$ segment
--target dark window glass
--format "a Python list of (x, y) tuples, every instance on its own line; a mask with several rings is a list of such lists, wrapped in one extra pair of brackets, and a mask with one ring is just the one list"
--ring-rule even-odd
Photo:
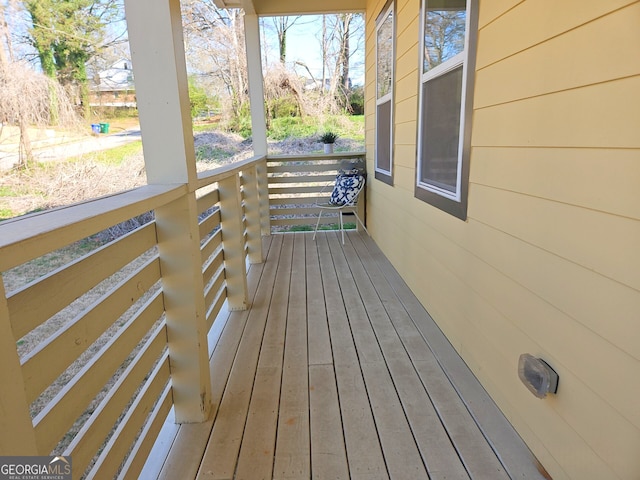
[(391, 154), (390, 150), (391, 146), (391, 100), (377, 105), (377, 122), (376, 149), (376, 156), (377, 168), (390, 173), (391, 165)]
[(462, 65), (451, 71), (424, 83), (422, 92), (425, 112), (422, 124), (422, 165), (420, 182), (427, 183), (454, 193), (456, 192), (457, 182), (461, 104), (462, 78)]

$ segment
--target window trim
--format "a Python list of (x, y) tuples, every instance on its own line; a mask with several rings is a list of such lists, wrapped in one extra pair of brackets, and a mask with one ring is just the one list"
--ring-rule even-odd
[[(475, 61), (477, 45), (478, 15), (478, 0), (467, 0), (464, 50), (441, 64), (423, 73), (425, 30), (426, 16), (425, 12), (427, 0), (421, 0), (419, 49), (418, 115), (416, 168), (415, 187), (415, 197), (463, 220), (467, 218), (469, 182), (469, 169), (471, 149), (471, 132), (473, 108), (473, 95), (475, 79)], [(463, 67), (462, 76), (461, 104), (458, 146), (458, 161), (455, 193), (433, 184), (421, 181), (422, 173), (422, 151), (423, 145), (422, 130), (425, 117), (423, 113), (424, 103), (424, 93), (423, 88), (426, 82), (445, 74), (461, 66)]]
[[(393, 186), (394, 147), (395, 89), (396, 33), (396, 15), (395, 0), (389, 0), (382, 9), (377, 18), (374, 35), (375, 39), (375, 90), (374, 94), (376, 114), (375, 116), (374, 151), (374, 166), (375, 178), (388, 184)], [(389, 93), (378, 99), (378, 32), (390, 14), (393, 14), (392, 18), (391, 81), (391, 87)], [(378, 151), (377, 146), (378, 138), (379, 120), (378, 109), (380, 105), (390, 101), (390, 115), (389, 122), (390, 126), (389, 139), (389, 170), (378, 167)]]

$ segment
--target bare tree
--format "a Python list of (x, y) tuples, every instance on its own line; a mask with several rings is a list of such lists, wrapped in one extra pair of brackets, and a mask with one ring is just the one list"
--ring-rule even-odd
[(285, 64), (286, 60), (287, 31), (292, 27), (303, 17), (299, 16), (294, 17), (290, 16), (280, 16), (278, 17), (272, 17), (273, 26), (276, 32), (278, 38), (279, 58), (281, 64)]
[(55, 100), (55, 108), (59, 123), (68, 126), (78, 124), (78, 118), (64, 89), (54, 80), (41, 73), (36, 72), (22, 62), (13, 62), (0, 65), (0, 121), (18, 125), (20, 133), (20, 154), (19, 167), (27, 167), (33, 157), (29, 133), (29, 126), (41, 126), (50, 124), (53, 111), (52, 104)]
[(209, 79), (213, 87), (230, 99), (230, 108), (233, 115), (238, 116), (248, 103), (248, 85), (242, 10), (236, 9), (219, 10), (211, 0), (185, 0), (182, 4), (187, 60), (190, 70), (204, 80)]
[(331, 95), (336, 97), (343, 108), (348, 108), (349, 104), (349, 97), (351, 88), (350, 67), (354, 53), (361, 43), (363, 38), (364, 24), (361, 14), (349, 13), (329, 16), (330, 33), (328, 34), (330, 45), (328, 57), (328, 61), (332, 64)]
[(5, 65), (10, 61), (14, 61), (15, 57), (13, 51), (13, 47), (8, 22), (6, 16), (6, 10), (7, 6), (15, 8), (14, 2), (11, 1), (7, 4), (0, 4), (0, 63)]

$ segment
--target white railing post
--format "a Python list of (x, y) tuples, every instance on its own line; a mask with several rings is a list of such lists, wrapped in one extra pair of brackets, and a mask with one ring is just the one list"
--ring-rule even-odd
[(46, 453), (37, 451), (35, 434), (25, 393), (25, 387), (15, 341), (11, 327), (4, 286), (0, 277), (0, 415), (0, 452), (4, 455), (37, 455)]
[(242, 219), (242, 211), (240, 185), (239, 176), (235, 174), (218, 182), (218, 188), (220, 200), (221, 228), (228, 305), (230, 310), (244, 310), (248, 308), (248, 292), (244, 248), (244, 235)]
[(211, 388), (207, 341), (206, 313), (198, 224), (195, 220), (196, 202), (194, 195), (186, 195), (156, 210), (157, 233), (166, 316), (174, 403), (177, 423), (195, 423), (207, 421), (211, 406)]
[(260, 202), (259, 204), (257, 167), (253, 166), (243, 171), (242, 170), (244, 199), (244, 208), (246, 221), (248, 256), (250, 264), (263, 263), (263, 257), (261, 235)]
[(270, 207), (268, 186), (267, 163), (266, 156), (256, 167), (260, 218), (261, 234), (266, 236), (271, 234), (270, 215)]

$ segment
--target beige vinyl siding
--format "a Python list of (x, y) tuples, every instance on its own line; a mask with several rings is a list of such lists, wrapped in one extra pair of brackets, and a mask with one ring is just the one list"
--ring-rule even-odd
[[(482, 108), (512, 101), (595, 84), (634, 75), (640, 70), (640, 55), (629, 50), (634, 44), (637, 48), (640, 38), (640, 4), (635, 4), (571, 31), (491, 65), (480, 67), (476, 76), (476, 87), (475, 108)], [(514, 80), (505, 85), (499, 81), (507, 75)], [(582, 45), (581, 49), (575, 49), (575, 45)], [(486, 38), (483, 31), (482, 42)]]
[[(565, 35), (572, 30), (584, 28), (592, 22), (600, 22), (606, 16), (628, 5), (634, 4), (636, 0), (608, 0), (604, 2), (592, 0), (566, 0), (559, 2), (553, 0), (519, 1), (502, 2), (494, 0), (481, 5), (479, 20), (479, 27), (482, 37), (483, 46), (478, 51), (476, 68), (481, 69), (489, 64), (495, 63), (532, 47), (544, 43), (557, 36)], [(490, 18), (485, 12), (495, 7)], [(509, 36), (506, 42), (505, 35)]]
[[(484, 1), (480, 3), (468, 218), (465, 223), (414, 198), (419, 54), (419, 1), (409, 0), (404, 8), (398, 2), (394, 187), (369, 183), (368, 230), (553, 478), (557, 479), (639, 479), (640, 474), (640, 171), (640, 1)], [(541, 401), (530, 394), (517, 378), (518, 355), (527, 352), (546, 359), (560, 374), (559, 394)], [(372, 1), (368, 6), (368, 30), (376, 11)], [(368, 162), (373, 143), (368, 116)]]

